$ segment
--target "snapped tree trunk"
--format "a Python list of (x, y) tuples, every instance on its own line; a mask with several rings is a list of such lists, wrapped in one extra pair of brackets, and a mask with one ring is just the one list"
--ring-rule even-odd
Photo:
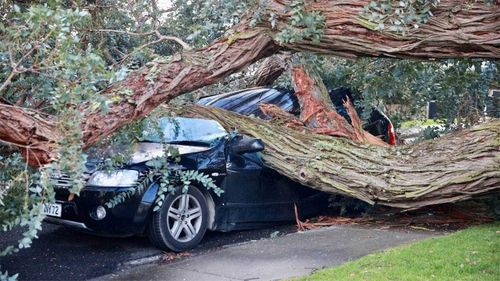
[[(293, 1), (283, 0), (265, 1), (264, 13), (276, 15), (277, 28), (272, 28), (267, 20), (252, 28), (245, 22), (234, 28), (233, 35), (217, 41), (202, 49), (184, 52), (167, 59), (152, 62), (140, 69), (129, 74), (127, 78), (109, 87), (102, 95), (118, 98), (105, 115), (86, 104), (79, 109), (85, 114), (82, 125), (84, 148), (92, 145), (101, 138), (108, 136), (124, 125), (144, 117), (156, 107), (182, 94), (216, 82), (258, 60), (282, 50), (307, 51), (348, 57), (365, 56), (378, 56), (408, 58), (437, 58), (470, 57), (499, 59), (499, 4), (486, 5), (483, 1), (463, 2), (443, 0), (432, 11), (434, 15), (427, 23), (404, 35), (374, 30), (373, 24), (360, 17), (368, 1), (306, 1), (305, 11), (316, 11), (326, 18), (322, 38), (317, 42), (306, 39), (280, 44), (275, 41), (276, 35), (289, 25), (291, 14), (284, 8)], [(477, 186), (483, 187), (479, 193), (498, 188), (498, 123), (460, 134), (461, 138), (443, 138), (435, 143), (430, 142), (412, 149), (393, 150), (365, 145), (310, 133), (306, 134), (239, 117), (220, 111), (212, 110), (223, 117), (231, 116), (249, 126), (243, 129), (267, 142), (266, 162), (284, 174), (311, 186), (316, 185), (318, 189), (327, 190), (326, 186), (369, 202), (384, 202), (388, 205), (411, 208), (421, 206), (416, 203), (408, 203), (407, 197), (423, 198), (430, 204), (465, 198), (477, 193)], [(57, 156), (54, 152), (61, 135), (53, 119), (36, 111), (0, 103), (0, 140), (20, 147), (30, 165), (39, 166), (54, 160)], [(439, 194), (440, 190), (457, 190), (456, 192)], [(226, 125), (233, 121), (223, 119)], [(276, 133), (268, 136), (266, 130)], [(432, 158), (424, 149), (429, 148)], [(308, 165), (299, 165), (301, 160)], [(436, 172), (431, 165), (436, 165)], [(461, 148), (459, 156), (456, 151)]]
[(292, 70), (292, 79), (297, 97), (299, 101), (301, 110), (300, 120), (304, 125), (318, 133), (342, 137), (361, 143), (369, 143), (381, 146), (387, 146), (385, 142), (378, 138), (363, 130), (361, 121), (350, 100), (342, 100), (347, 110), (352, 123), (350, 123), (336, 111), (328, 94), (326, 87), (319, 76), (315, 73), (307, 70), (304, 65), (295, 65)]

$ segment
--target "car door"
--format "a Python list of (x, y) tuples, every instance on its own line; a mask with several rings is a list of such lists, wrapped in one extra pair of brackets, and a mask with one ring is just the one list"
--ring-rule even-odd
[(233, 223), (258, 221), (262, 221), (262, 208), (265, 204), (266, 199), (265, 192), (262, 187), (261, 180), (262, 169), (263, 165), (258, 153), (244, 153), (243, 155), (235, 154), (227, 156), (227, 174), (225, 180), (225, 190), (226, 206), (228, 209), (228, 221)]

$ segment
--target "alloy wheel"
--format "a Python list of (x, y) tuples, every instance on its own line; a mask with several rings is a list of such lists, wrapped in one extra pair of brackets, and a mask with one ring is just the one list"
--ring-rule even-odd
[(199, 202), (193, 195), (186, 193), (178, 196), (173, 200), (168, 209), (167, 218), (167, 224), (169, 232), (176, 241), (183, 242), (188, 242), (194, 239), (201, 229), (202, 221), (202, 210)]

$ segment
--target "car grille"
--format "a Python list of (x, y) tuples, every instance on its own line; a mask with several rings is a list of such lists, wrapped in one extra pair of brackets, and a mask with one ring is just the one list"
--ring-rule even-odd
[(51, 178), (51, 182), (55, 187), (62, 188), (70, 188), (71, 186), (71, 178), (67, 175), (63, 174), (59, 174), (57, 175), (52, 175)]
[[(50, 177), (51, 183), (57, 188), (62, 188), (67, 189), (71, 187), (72, 185), (72, 178), (65, 174), (59, 173), (60, 174), (55, 174)], [(84, 176), (84, 180), (86, 181), (90, 176), (90, 175), (85, 173)]]

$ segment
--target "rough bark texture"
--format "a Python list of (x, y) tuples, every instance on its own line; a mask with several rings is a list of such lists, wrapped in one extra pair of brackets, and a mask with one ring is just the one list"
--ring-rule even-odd
[[(326, 25), (322, 39), (318, 44), (311, 41), (299, 41), (285, 45), (286, 48), (298, 51), (305, 51), (347, 57), (370, 56), (381, 56), (407, 58), (439, 58), (478, 57), (499, 59), (500, 55), (500, 5), (496, 0), (490, 6), (483, 1), (471, 1), (441, 0), (436, 8), (432, 9), (433, 15), (427, 23), (421, 25), (418, 29), (411, 31), (404, 36), (400, 34), (374, 31), (376, 24), (365, 21), (360, 15), (363, 9), (370, 1), (357, 0), (344, 1), (317, 0), (319, 1), (306, 1), (307, 11), (320, 11), (326, 20)], [(290, 15), (282, 12), (286, 6), (292, 2), (288, 0), (268, 1), (271, 7), (280, 18), (278, 29), (282, 29)]]
[[(284, 0), (266, 1), (267, 11), (276, 13), (278, 30), (265, 26), (251, 28), (244, 23), (234, 29), (234, 34), (199, 50), (187, 51), (162, 61), (154, 61), (104, 91), (104, 95), (121, 97), (121, 101), (112, 105), (106, 115), (85, 105), (81, 109), (85, 116), (82, 126), (84, 146), (89, 146), (123, 126), (146, 115), (159, 105), (177, 96), (212, 83), (260, 59), (284, 49), (352, 57), (361, 56), (379, 56), (409, 58), (437, 58), (470, 57), (498, 59), (500, 42), (499, 5), (495, 3), (489, 6), (482, 1), (460, 1), (442, 0), (433, 11), (434, 15), (429, 22), (405, 36), (372, 30), (374, 26), (358, 16), (370, 1), (306, 1), (308, 11), (317, 10), (327, 19), (324, 35), (318, 43), (307, 40), (277, 46), (272, 37), (289, 22), (291, 14), (282, 9), (292, 1)], [(263, 139), (267, 145), (265, 159), (268, 164), (283, 174), (303, 183), (326, 191), (343, 193), (366, 201), (404, 208), (411, 208), (469, 198), (473, 195), (499, 189), (499, 122), (492, 123), (480, 129), (470, 130), (432, 142), (427, 142), (417, 146), (398, 149), (389, 149), (354, 143), (347, 140), (314, 134), (308, 128), (301, 132), (213, 109), (191, 108), (230, 127), (238, 127), (242, 131)], [(38, 112), (0, 103), (0, 139), (18, 146), (28, 152), (26, 158), (31, 165), (39, 166), (55, 159), (54, 150), (60, 135), (54, 120)]]
[(30, 165), (35, 166), (40, 166), (51, 161), (54, 143), (59, 139), (59, 133), (56, 128), (55, 123), (51, 121), (50, 117), (45, 116), (35, 111), (14, 106), (0, 103), (0, 140), (14, 145), (19, 147), (21, 152)]
[[(85, 146), (91, 145), (101, 138), (109, 135), (122, 126), (146, 115), (159, 105), (179, 95), (210, 84), (262, 58), (275, 53), (280, 49), (306, 51), (351, 57), (356, 56), (376, 56), (426, 58), (459, 57), (468, 57), (499, 58), (500, 28), (498, 24), (500, 15), (498, 3), (487, 5), (482, 1), (463, 4), (459, 1), (442, 0), (433, 11), (434, 15), (429, 22), (407, 36), (396, 35), (372, 30), (359, 16), (363, 8), (370, 1), (307, 1), (306, 9), (310, 11), (318, 11), (327, 19), (323, 39), (318, 43), (306, 40), (278, 46), (273, 40), (273, 35), (289, 22), (290, 14), (283, 8), (291, 2), (284, 0), (266, 1), (268, 14), (274, 10), (278, 20), (278, 30), (272, 30), (267, 26), (250, 28), (245, 22), (236, 28), (233, 35), (218, 41), (202, 49), (182, 53), (165, 60), (153, 62), (139, 70), (131, 73), (126, 79), (108, 88), (103, 94), (108, 95), (124, 95), (123, 100), (111, 106), (109, 112), (104, 115), (97, 111), (87, 113), (82, 124)], [(0, 104), (0, 140), (5, 140), (21, 146), (29, 146), (33, 155), (29, 158), (32, 165), (40, 165), (33, 159), (38, 159), (42, 165), (55, 157), (51, 153), (59, 135), (52, 121), (48, 117), (45, 121), (35, 112)], [(87, 112), (85, 105), (81, 110)]]
[(288, 68), (288, 61), (291, 55), (287, 54), (277, 54), (272, 56), (265, 59), (259, 67), (255, 73), (253, 81), (250, 83), (249, 87), (259, 87), (272, 86), (275, 80), (279, 78)]
[(280, 173), (301, 183), (322, 191), (355, 197), (369, 203), (407, 209), (416, 209), (424, 206), (464, 200), (477, 195), (498, 192), (500, 188), (500, 121), (497, 120), (472, 129), (464, 130), (432, 141), (428, 141), (415, 145), (388, 148), (357, 143), (346, 139), (317, 134), (308, 128), (292, 129), (261, 120), (247, 117), (215, 108), (192, 106), (176, 110), (180, 115), (210, 118), (219, 121), (226, 129), (236, 128), (242, 133), (262, 139), (266, 145), (263, 155), (265, 163)]
[[(104, 91), (103, 95), (121, 97), (120, 101), (111, 105), (109, 110), (105, 115), (99, 110), (88, 111), (89, 105), (82, 106), (81, 111), (86, 112), (82, 125), (84, 146), (88, 147), (104, 137), (108, 136), (121, 127), (145, 116), (162, 103), (167, 103), (173, 98), (183, 94), (213, 83), (232, 73), (236, 72), (256, 61), (273, 53), (278, 49), (265, 29), (255, 28), (251, 30), (239, 30), (239, 34), (218, 41), (205, 48), (194, 51), (187, 51), (164, 60), (151, 62), (145, 67), (128, 75), (126, 79), (113, 85)], [(31, 166), (40, 166), (55, 159), (54, 148), (59, 136), (55, 122), (48, 118), (42, 118), (38, 112), (0, 103), (0, 139), (27, 149), (30, 153), (26, 158)]]

